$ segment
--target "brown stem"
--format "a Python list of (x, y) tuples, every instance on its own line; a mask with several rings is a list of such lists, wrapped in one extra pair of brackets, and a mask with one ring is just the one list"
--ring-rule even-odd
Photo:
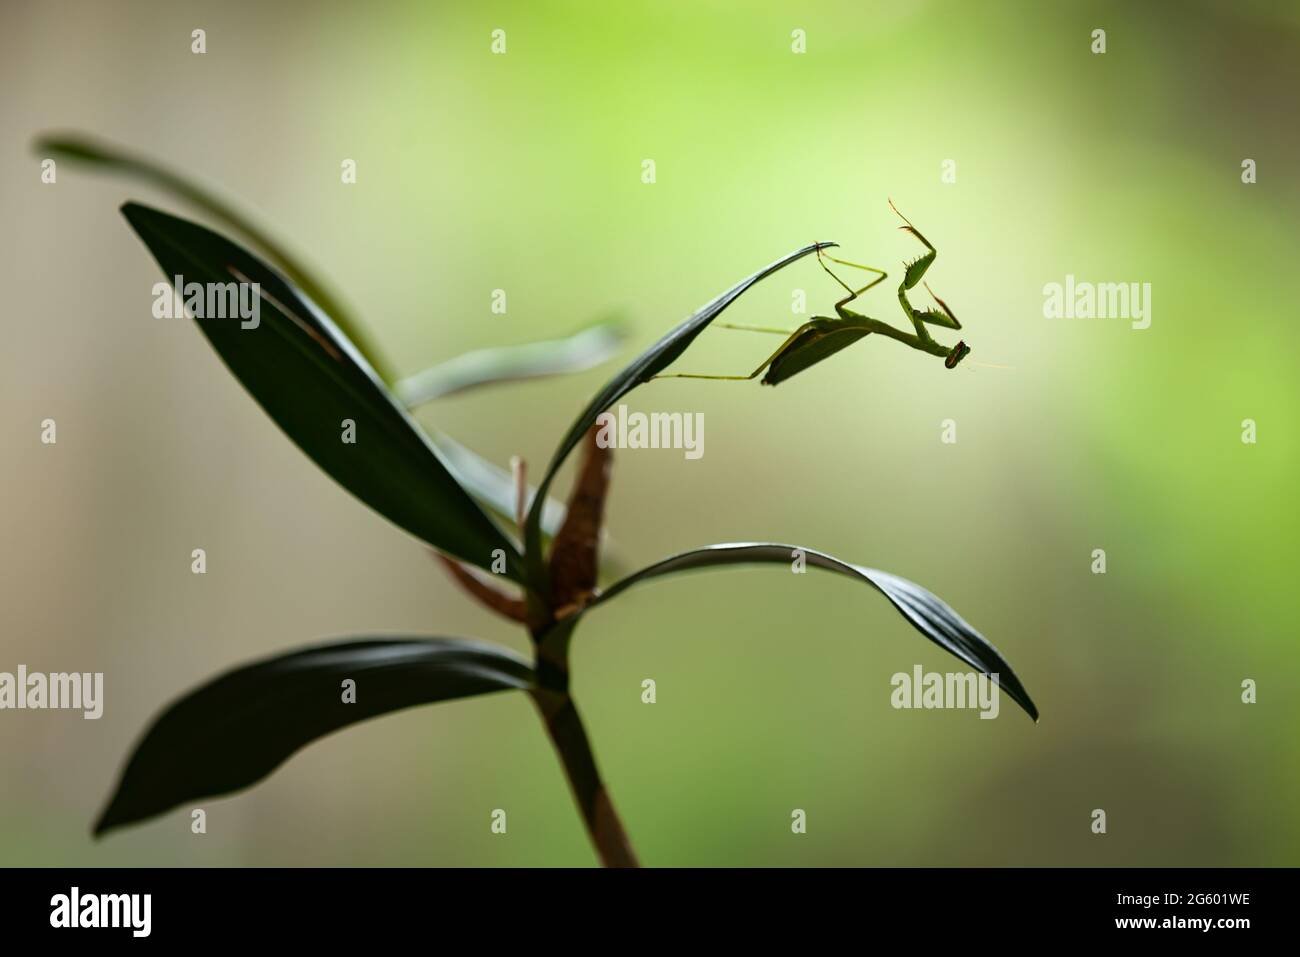
[[(555, 536), (542, 586), (529, 591), (528, 626), (537, 648), (537, 686), (533, 696), (562, 764), (590, 837), (604, 867), (635, 867), (639, 866), (624, 829), (600, 777), (590, 744), (569, 691), (568, 649), (580, 609), (591, 599), (597, 587), (600, 536), (611, 467), (611, 453), (597, 441), (598, 430), (593, 427), (588, 436), (583, 460), (569, 498), (565, 520)], [(521, 490), (521, 509), (526, 489), (520, 465), (515, 470)]]
[(564, 769), (590, 837), (605, 867), (639, 867), (638, 862), (622, 824), (600, 777), (587, 735), (572, 699), (566, 692), (540, 691), (534, 696), (550, 737), (561, 758)]

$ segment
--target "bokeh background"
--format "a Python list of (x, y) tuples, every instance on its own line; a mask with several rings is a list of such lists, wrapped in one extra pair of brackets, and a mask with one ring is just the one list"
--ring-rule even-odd
[[(705, 457), (641, 450), (617, 456), (609, 526), (630, 566), (711, 541), (792, 540), (915, 579), (946, 599), (1007, 654), (1043, 712), (1037, 727), (1005, 698), (1000, 718), (890, 708), (894, 671), (957, 669), (873, 592), (836, 577), (771, 568), (707, 573), (649, 584), (588, 617), (574, 643), (575, 690), (608, 784), (644, 862), (653, 865), (1279, 865), (1300, 863), (1297, 615), (1297, 175), (1300, 14), (1294, 3), (774, 2), (475, 3), (6, 2), (0, 32), (0, 193), (5, 345), (0, 390), (0, 670), (105, 671), (107, 711), (97, 723), (70, 712), (0, 712), (0, 864), (587, 865), (594, 861), (555, 757), (527, 699), (515, 693), (420, 709), (365, 723), (310, 746), (250, 792), (206, 803), (208, 834), (191, 836), (186, 809), (94, 842), (88, 832), (138, 734), (164, 703), (229, 666), (325, 637), (380, 632), (476, 635), (527, 650), (527, 638), (461, 598), (418, 544), (352, 499), (282, 437), (189, 324), (150, 317), (155, 265), (116, 211), (128, 197), (191, 213), (146, 188), (60, 164), (57, 185), (43, 185), (32, 140), (45, 130), (83, 130), (139, 151), (219, 187), (325, 275), (362, 317), (386, 357), (405, 374), (473, 348), (559, 335), (615, 308), (634, 323), (626, 358), (735, 280), (810, 240), (838, 240), (846, 257), (895, 269), (918, 251), (885, 205), (890, 196), (940, 249), (928, 279), (963, 320), (972, 363), (956, 371), (890, 342), (866, 342), (781, 387), (673, 380), (638, 389), (631, 408), (705, 413)], [(434, 404), (420, 416), (501, 462), (517, 452), (539, 469), (580, 406), (618, 365), (568, 378), (471, 393)], [(1151, 282), (1153, 321), (1044, 319), (1042, 286), (1065, 279)], [(754, 288), (729, 319), (793, 327), (792, 289), (824, 314), (839, 292), (809, 259)], [(775, 339), (711, 330), (678, 365), (679, 371), (748, 372)], [(872, 314), (899, 319), (890, 289), (867, 298)], [(57, 419), (58, 445), (40, 445), (40, 420)], [(508, 835), (489, 833), (491, 809), (507, 809)], [(508, 315), (488, 311), (493, 288), (508, 290)], [(790, 833), (791, 808), (808, 811), (807, 835)], [(358, 161), (357, 185), (339, 183), (342, 159)], [(190, 574), (194, 547), (208, 550), (208, 574)], [(1108, 811), (1108, 834), (1090, 833), (1092, 808)], [(492, 29), (507, 30), (508, 54), (489, 53)], [(1258, 681), (1258, 704), (1240, 703), (1242, 679)], [(657, 679), (658, 704), (640, 703), (644, 677)], [(1108, 574), (1090, 573), (1092, 549), (1107, 550)], [(1258, 184), (1241, 183), (1242, 159), (1258, 161)], [(208, 53), (190, 53), (192, 29), (206, 29)], [(943, 419), (957, 420), (957, 444), (940, 444)], [(1241, 443), (1242, 419), (1258, 422), (1258, 444)], [(1092, 29), (1107, 30), (1107, 53), (1090, 53)], [(793, 29), (806, 30), (807, 54), (791, 54)], [(656, 160), (657, 183), (640, 182), (644, 158)]]

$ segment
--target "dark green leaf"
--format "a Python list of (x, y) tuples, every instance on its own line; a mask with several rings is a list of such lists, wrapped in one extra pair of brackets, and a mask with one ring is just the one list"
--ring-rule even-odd
[(46, 135), (36, 141), (35, 148), (39, 154), (60, 160), (83, 163), (109, 171), (119, 172), (151, 185), (199, 209), (269, 257), (287, 277), (325, 312), (385, 381), (391, 381), (389, 371), (359, 326), (322, 284), (278, 243), (246, 216), (208, 190), (153, 161), (77, 134)]
[[(169, 281), (179, 274), (185, 283), (260, 283), (260, 316), (257, 326), (248, 328), (237, 318), (207, 318), (194, 320), (238, 380), (295, 443), (340, 484), (391, 521), (436, 548), (479, 567), (490, 569), (495, 548), (505, 551), (508, 577), (522, 582), (519, 552), (452, 476), (440, 454), (378, 378), (367, 362), (314, 303), (258, 258), (205, 227), (129, 202), (122, 211), (155, 257)], [(355, 422), (355, 444), (342, 442), (343, 420)]]
[[(44, 137), (37, 141), (36, 150), (43, 156), (88, 164), (107, 171), (120, 172), (151, 185), (207, 214), (266, 255), (281, 271), (326, 313), (371, 365), (380, 379), (389, 383), (392, 377), (357, 323), (322, 283), (282, 246), (244, 214), (195, 183), (154, 162), (76, 134)], [(490, 507), (494, 512), (513, 524), (513, 490), (506, 475), (507, 486), (503, 497), (500, 479), (501, 470), (467, 447), (440, 433), (429, 437), (450, 464), (455, 463), (453, 474), (476, 499)], [(548, 536), (555, 533), (563, 519), (563, 503), (548, 498), (541, 526)], [(587, 346), (593, 345), (592, 338), (584, 340)]]
[(539, 490), (526, 519), (525, 538), (530, 581), (535, 590), (544, 587), (546, 570), (542, 554), (540, 527), (542, 504), (556, 473), (572, 450), (595, 423), (598, 416), (638, 385), (650, 380), (679, 358), (710, 322), (750, 287), (780, 269), (821, 248), (829, 248), (838, 245), (830, 242), (808, 245), (765, 267), (729, 289), (676, 326), (611, 379), (573, 423), (558, 447), (539, 486)]
[[(340, 728), (409, 707), (507, 689), (529, 689), (533, 683), (532, 666), (511, 651), (481, 642), (442, 638), (370, 638), (325, 644), (278, 656), (228, 672), (180, 699), (158, 716), (132, 754), (113, 797), (95, 827), (95, 834), (155, 816), (186, 802), (230, 793), (261, 781), (300, 748)], [(355, 703), (343, 701), (343, 680), (355, 681)]]
[(808, 565), (832, 571), (870, 584), (885, 596), (919, 632), (945, 650), (985, 674), (997, 674), (999, 686), (1037, 722), (1038, 711), (1008, 662), (985, 638), (944, 602), (921, 586), (886, 572), (849, 564), (827, 554), (798, 546), (770, 543), (726, 543), (696, 549), (665, 559), (613, 584), (587, 607), (591, 608), (613, 598), (633, 585), (675, 572), (737, 564), (769, 563), (791, 566), (796, 548), (804, 553)]
[(626, 337), (624, 326), (619, 322), (607, 321), (594, 324), (566, 338), (477, 350), (465, 353), (399, 382), (395, 388), (399, 398), (411, 409), (428, 402), (483, 385), (583, 371), (601, 363), (612, 356)]

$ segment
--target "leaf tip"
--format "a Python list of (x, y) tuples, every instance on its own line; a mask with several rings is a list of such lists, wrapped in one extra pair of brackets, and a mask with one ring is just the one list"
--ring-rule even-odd
[(1026, 693), (1023, 701), (1018, 702), (1036, 725), (1039, 723), (1039, 712), (1036, 706)]
[(120, 206), (119, 210), (130, 226), (141, 239), (145, 237), (149, 223), (158, 212), (136, 201), (127, 201)]
[(114, 800), (100, 815), (98, 819), (92, 827), (91, 832), (92, 839), (97, 840), (102, 839), (107, 832), (122, 823), (116, 817), (113, 813), (115, 804)]
[(51, 155), (63, 158), (77, 159), (89, 149), (88, 141), (80, 134), (55, 131), (47, 131), (37, 135), (32, 142), (33, 153)]
[(101, 840), (108, 832), (144, 819), (150, 815), (133, 812), (125, 798), (123, 787), (126, 782), (124, 776), (109, 798), (92, 827), (91, 832), (92, 840)]

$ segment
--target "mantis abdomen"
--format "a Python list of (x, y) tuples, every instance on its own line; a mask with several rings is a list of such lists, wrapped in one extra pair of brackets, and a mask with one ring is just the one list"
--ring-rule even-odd
[(761, 381), (763, 385), (776, 385), (858, 341), (871, 332), (858, 325), (850, 325), (841, 320), (826, 318), (815, 318), (807, 323), (783, 345), (771, 359), (766, 374)]

